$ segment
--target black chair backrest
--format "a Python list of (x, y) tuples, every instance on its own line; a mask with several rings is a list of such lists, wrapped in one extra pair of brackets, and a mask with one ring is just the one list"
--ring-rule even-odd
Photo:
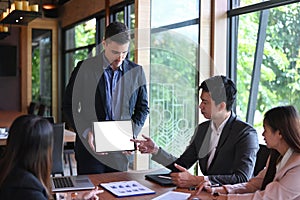
[(37, 108), (37, 103), (33, 102), (31, 102), (28, 108), (28, 114), (35, 114), (35, 112)]
[(256, 176), (265, 166), (270, 153), (270, 149), (268, 148), (267, 147), (267, 146), (263, 144), (259, 144), (260, 147), (258, 152), (257, 153), (256, 161), (253, 175)]
[(56, 123), (55, 122), (54, 117), (52, 116), (45, 116), (47, 117), (42, 117), (47, 120), (52, 124)]
[(53, 160), (52, 165), (52, 173), (51, 171), (52, 176), (55, 176), (55, 174), (59, 174), (64, 175), (63, 159), (64, 133), (64, 127), (65, 127), (64, 123), (55, 123), (53, 124), (54, 134), (53, 155), (52, 156)]
[(39, 107), (37, 115), (41, 116), (45, 116), (44, 115), (46, 111), (46, 105), (42, 104), (40, 104)]

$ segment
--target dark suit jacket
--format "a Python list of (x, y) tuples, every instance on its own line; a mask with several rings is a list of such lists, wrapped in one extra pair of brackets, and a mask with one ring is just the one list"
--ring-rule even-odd
[(16, 199), (29, 200), (46, 200), (48, 199), (45, 188), (44, 188), (39, 180), (31, 173), (25, 170), (19, 168), (15, 168), (7, 178), (4, 183), (1, 187), (0, 190), (0, 199), (3, 200), (12, 200)]
[(235, 112), (234, 114), (233, 111), (223, 130), (213, 159), (208, 169), (207, 170), (208, 151), (211, 132), (210, 121), (204, 122), (198, 125), (193, 136), (190, 144), (184, 152), (179, 158), (176, 158), (162, 149), (160, 149), (157, 155), (153, 155), (152, 159), (165, 166), (173, 171), (178, 171), (174, 166), (174, 162), (188, 169), (198, 160), (202, 173), (207, 176), (213, 184), (230, 184), (244, 182), (248, 181), (252, 176), (256, 160), (256, 156), (259, 146), (256, 130), (249, 125), (236, 118)]
[[(117, 165), (114, 167), (120, 171), (127, 170), (128, 161), (126, 156), (120, 153), (110, 154), (110, 156), (98, 156), (92, 152), (86, 142), (86, 138), (82, 137), (82, 135), (88, 128), (92, 128), (92, 123), (98, 121), (105, 121), (107, 112), (106, 103), (106, 86), (103, 73), (103, 52), (101, 54), (78, 63), (72, 74), (66, 89), (63, 102), (63, 109), (65, 117), (78, 134), (77, 135), (75, 148), (76, 158), (79, 163), (79, 167), (84, 165), (89, 169), (95, 162), (92, 163), (90, 154), (107, 165)], [(123, 88), (123, 93), (119, 100), (122, 104), (121, 116), (120, 120), (132, 119), (134, 123), (134, 134), (137, 136), (145, 121), (149, 112), (148, 105), (148, 101), (146, 85), (146, 79), (142, 67), (125, 59), (122, 65), (124, 72), (119, 81)], [(87, 147), (89, 153), (85, 152)], [(97, 171), (89, 171), (92, 173)]]

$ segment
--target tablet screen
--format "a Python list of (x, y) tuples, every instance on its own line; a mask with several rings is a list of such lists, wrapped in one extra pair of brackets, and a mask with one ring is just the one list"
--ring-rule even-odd
[(109, 121), (95, 122), (93, 123), (93, 127), (95, 142), (95, 148), (96, 152), (101, 152), (122, 151), (126, 151), (126, 150), (130, 151), (135, 150), (135, 144), (129, 140), (134, 138), (133, 137), (133, 133), (132, 124), (131, 120), (127, 120), (125, 121)]

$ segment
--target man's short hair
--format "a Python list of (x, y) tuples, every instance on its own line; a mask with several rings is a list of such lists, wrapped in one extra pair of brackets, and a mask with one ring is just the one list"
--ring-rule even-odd
[(209, 92), (212, 99), (213, 100), (214, 100), (216, 105), (220, 104), (221, 102), (225, 102), (226, 104), (226, 108), (229, 112), (231, 110), (236, 98), (237, 89), (233, 81), (230, 79), (226, 77), (221, 75), (222, 76), (215, 76), (210, 78), (203, 81), (199, 87), (199, 91), (201, 89), (206, 92)]
[(130, 42), (130, 33), (127, 26), (124, 24), (120, 22), (111, 22), (106, 28), (104, 38), (106, 41), (107, 39), (115, 42), (119, 44), (125, 44), (129, 42)]

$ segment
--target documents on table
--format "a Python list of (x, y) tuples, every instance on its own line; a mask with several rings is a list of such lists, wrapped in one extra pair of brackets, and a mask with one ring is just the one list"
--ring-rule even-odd
[(134, 196), (139, 195), (153, 194), (156, 192), (144, 186), (136, 181), (117, 181), (119, 182), (101, 183), (100, 185), (107, 190), (118, 197)]
[(191, 195), (190, 193), (186, 193), (173, 191), (168, 191), (170, 192), (167, 192), (151, 200), (185, 200)]

